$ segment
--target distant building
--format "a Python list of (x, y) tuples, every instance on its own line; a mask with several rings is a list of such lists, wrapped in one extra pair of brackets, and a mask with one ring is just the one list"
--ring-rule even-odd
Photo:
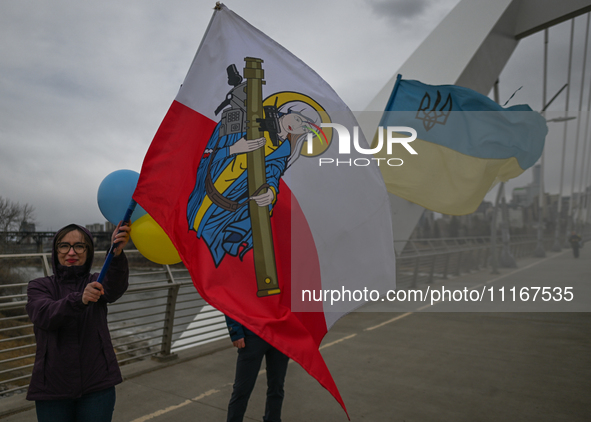
[(518, 188), (514, 188), (512, 192), (512, 196), (511, 203), (512, 206), (521, 207), (526, 207), (530, 201), (528, 201), (528, 189), (524, 187), (520, 187)]
[(25, 221), (24, 221), (22, 222), (21, 222), (19, 230), (21, 232), (27, 232), (27, 233), (36, 231), (36, 227), (34, 223), (29, 223)]
[[(33, 223), (29, 223), (25, 221), (24, 221), (20, 223), (19, 232), (22, 233), (35, 233), (36, 229), (35, 224)], [(33, 236), (28, 234), (27, 234), (23, 236), (22, 236), (19, 242), (22, 245), (26, 245), (35, 244), (36, 242)]]
[(523, 211), (522, 209), (508, 208), (508, 211), (509, 227), (522, 229), (524, 226), (524, 222)]
[(116, 226), (116, 225), (108, 221), (106, 221), (105, 224), (105, 231), (107, 232), (111, 232), (115, 230)]
[(533, 176), (533, 182), (524, 187), (514, 188), (512, 194), (511, 205), (515, 207), (526, 207), (531, 206), (535, 198), (539, 196), (540, 186), (540, 176), (541, 166), (538, 164), (532, 168)]
[(91, 232), (105, 232), (104, 227), (103, 225), (99, 223), (94, 223), (96, 224), (92, 224), (86, 225), (86, 228)]

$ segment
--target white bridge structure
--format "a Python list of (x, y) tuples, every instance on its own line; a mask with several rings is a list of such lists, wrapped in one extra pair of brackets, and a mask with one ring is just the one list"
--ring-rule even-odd
[[(474, 90), (484, 95), (488, 95), (521, 39), (550, 27), (591, 11), (591, 0), (462, 0), (457, 5), (430, 34), (386, 84), (370, 103), (365, 111), (383, 111), (393, 89), (397, 74), (402, 74), (405, 78), (419, 80), (424, 83), (435, 85), (450, 84), (463, 86)], [(423, 211), (422, 207), (390, 194), (393, 224), (393, 236), (395, 240), (409, 239)], [(198, 314), (193, 323), (189, 324), (185, 332), (172, 344), (173, 350), (179, 350), (191, 344), (191, 339), (202, 325)], [(395, 242), (395, 248), (398, 255), (403, 250), (407, 242)], [(377, 123), (369, 127), (378, 127)], [(378, 112), (371, 116), (379, 116)]]
[[(524, 38), (591, 11), (591, 0), (461, 0), (397, 71), (370, 103), (365, 111), (383, 111), (394, 86), (397, 74), (401, 74), (405, 79), (415, 79), (427, 84), (436, 85), (451, 84), (470, 88), (486, 96), (490, 93), (519, 42)], [(395, 239), (408, 239), (422, 214), (423, 208), (390, 194)], [(588, 183), (589, 175), (580, 177)]]
[[(550, 27), (591, 11), (591, 0), (462, 0), (457, 5), (430, 34), (386, 84), (370, 103), (365, 111), (383, 111), (393, 89), (397, 74), (402, 74), (405, 78), (419, 80), (424, 83), (435, 85), (450, 84), (464, 86), (485, 95), (490, 93), (499, 76), (521, 39)], [(396, 240), (409, 238), (423, 212), (423, 208), (394, 195), (390, 194), (393, 224), (393, 236)], [(191, 339), (201, 327), (201, 319), (198, 314), (193, 323), (189, 324), (185, 332), (172, 344), (173, 350), (179, 350), (191, 344)], [(407, 242), (395, 242), (395, 248), (398, 255), (403, 250)]]

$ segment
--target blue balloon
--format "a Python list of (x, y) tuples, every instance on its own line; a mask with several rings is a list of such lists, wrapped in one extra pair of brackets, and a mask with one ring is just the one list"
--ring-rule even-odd
[[(139, 178), (139, 173), (131, 170), (117, 170), (108, 175), (101, 183), (98, 189), (97, 199), (99, 208), (103, 216), (110, 222), (116, 225), (122, 220), (129, 206)], [(147, 213), (141, 206), (137, 205), (132, 215), (131, 220), (133, 222)]]

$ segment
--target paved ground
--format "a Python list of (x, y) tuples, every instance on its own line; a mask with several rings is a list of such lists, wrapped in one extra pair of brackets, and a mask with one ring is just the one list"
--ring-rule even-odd
[[(326, 337), (321, 351), (346, 403), (352, 421), (438, 421), (591, 421), (591, 253), (590, 248), (581, 250), (581, 257), (576, 261), (568, 250), (542, 259), (520, 259), (518, 269), (501, 269), (501, 276), (484, 271), (450, 280), (446, 286), (459, 290), (466, 286), (488, 293), (492, 289), (497, 295), (504, 286), (506, 295), (512, 287), (534, 293), (533, 287), (543, 285), (561, 287), (575, 286), (573, 293), (576, 300), (558, 307), (555, 301), (528, 303), (501, 303), (498, 295), (494, 301), (498, 308), (472, 303), (461, 309), (441, 304), (420, 303), (401, 312), (357, 312), (340, 319)], [(125, 382), (118, 387), (114, 422), (138, 422), (225, 421), (227, 403), (230, 396), (236, 353), (224, 340), (201, 350), (203, 356), (195, 357), (195, 351), (184, 353), (176, 364), (158, 370), (154, 361), (124, 368)], [(332, 397), (295, 363), (289, 363), (283, 421), (347, 421), (344, 412)], [(265, 387), (262, 375), (250, 402), (246, 420), (262, 420)], [(34, 409), (4, 417), (5, 422), (35, 422)], [(21, 397), (0, 400), (0, 412), (24, 404)], [(539, 312), (478, 312), (482, 310), (534, 310)], [(445, 312), (459, 309), (477, 312)], [(550, 312), (576, 310), (584, 312)]]

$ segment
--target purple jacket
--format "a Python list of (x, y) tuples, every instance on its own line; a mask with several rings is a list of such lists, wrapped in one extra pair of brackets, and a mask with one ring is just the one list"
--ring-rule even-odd
[[(98, 302), (84, 305), (82, 301), (82, 294), (86, 285), (98, 278), (98, 273), (90, 274), (94, 253), (89, 247), (85, 265), (75, 270), (59, 265), (55, 251), (56, 238), (53, 239), (52, 260), (54, 275), (30, 281), (27, 290), (28, 299), (26, 310), (33, 324), (36, 341), (36, 355), (32, 376), (27, 395), (27, 400), (45, 400), (77, 398), (85, 394), (109, 388), (121, 382), (121, 375), (107, 326), (107, 303), (113, 302), (120, 298), (127, 289), (129, 273), (127, 259), (122, 251), (118, 257), (114, 257), (103, 282), (105, 293)], [(92, 238), (89, 232), (84, 228), (79, 228), (85, 232)]]

